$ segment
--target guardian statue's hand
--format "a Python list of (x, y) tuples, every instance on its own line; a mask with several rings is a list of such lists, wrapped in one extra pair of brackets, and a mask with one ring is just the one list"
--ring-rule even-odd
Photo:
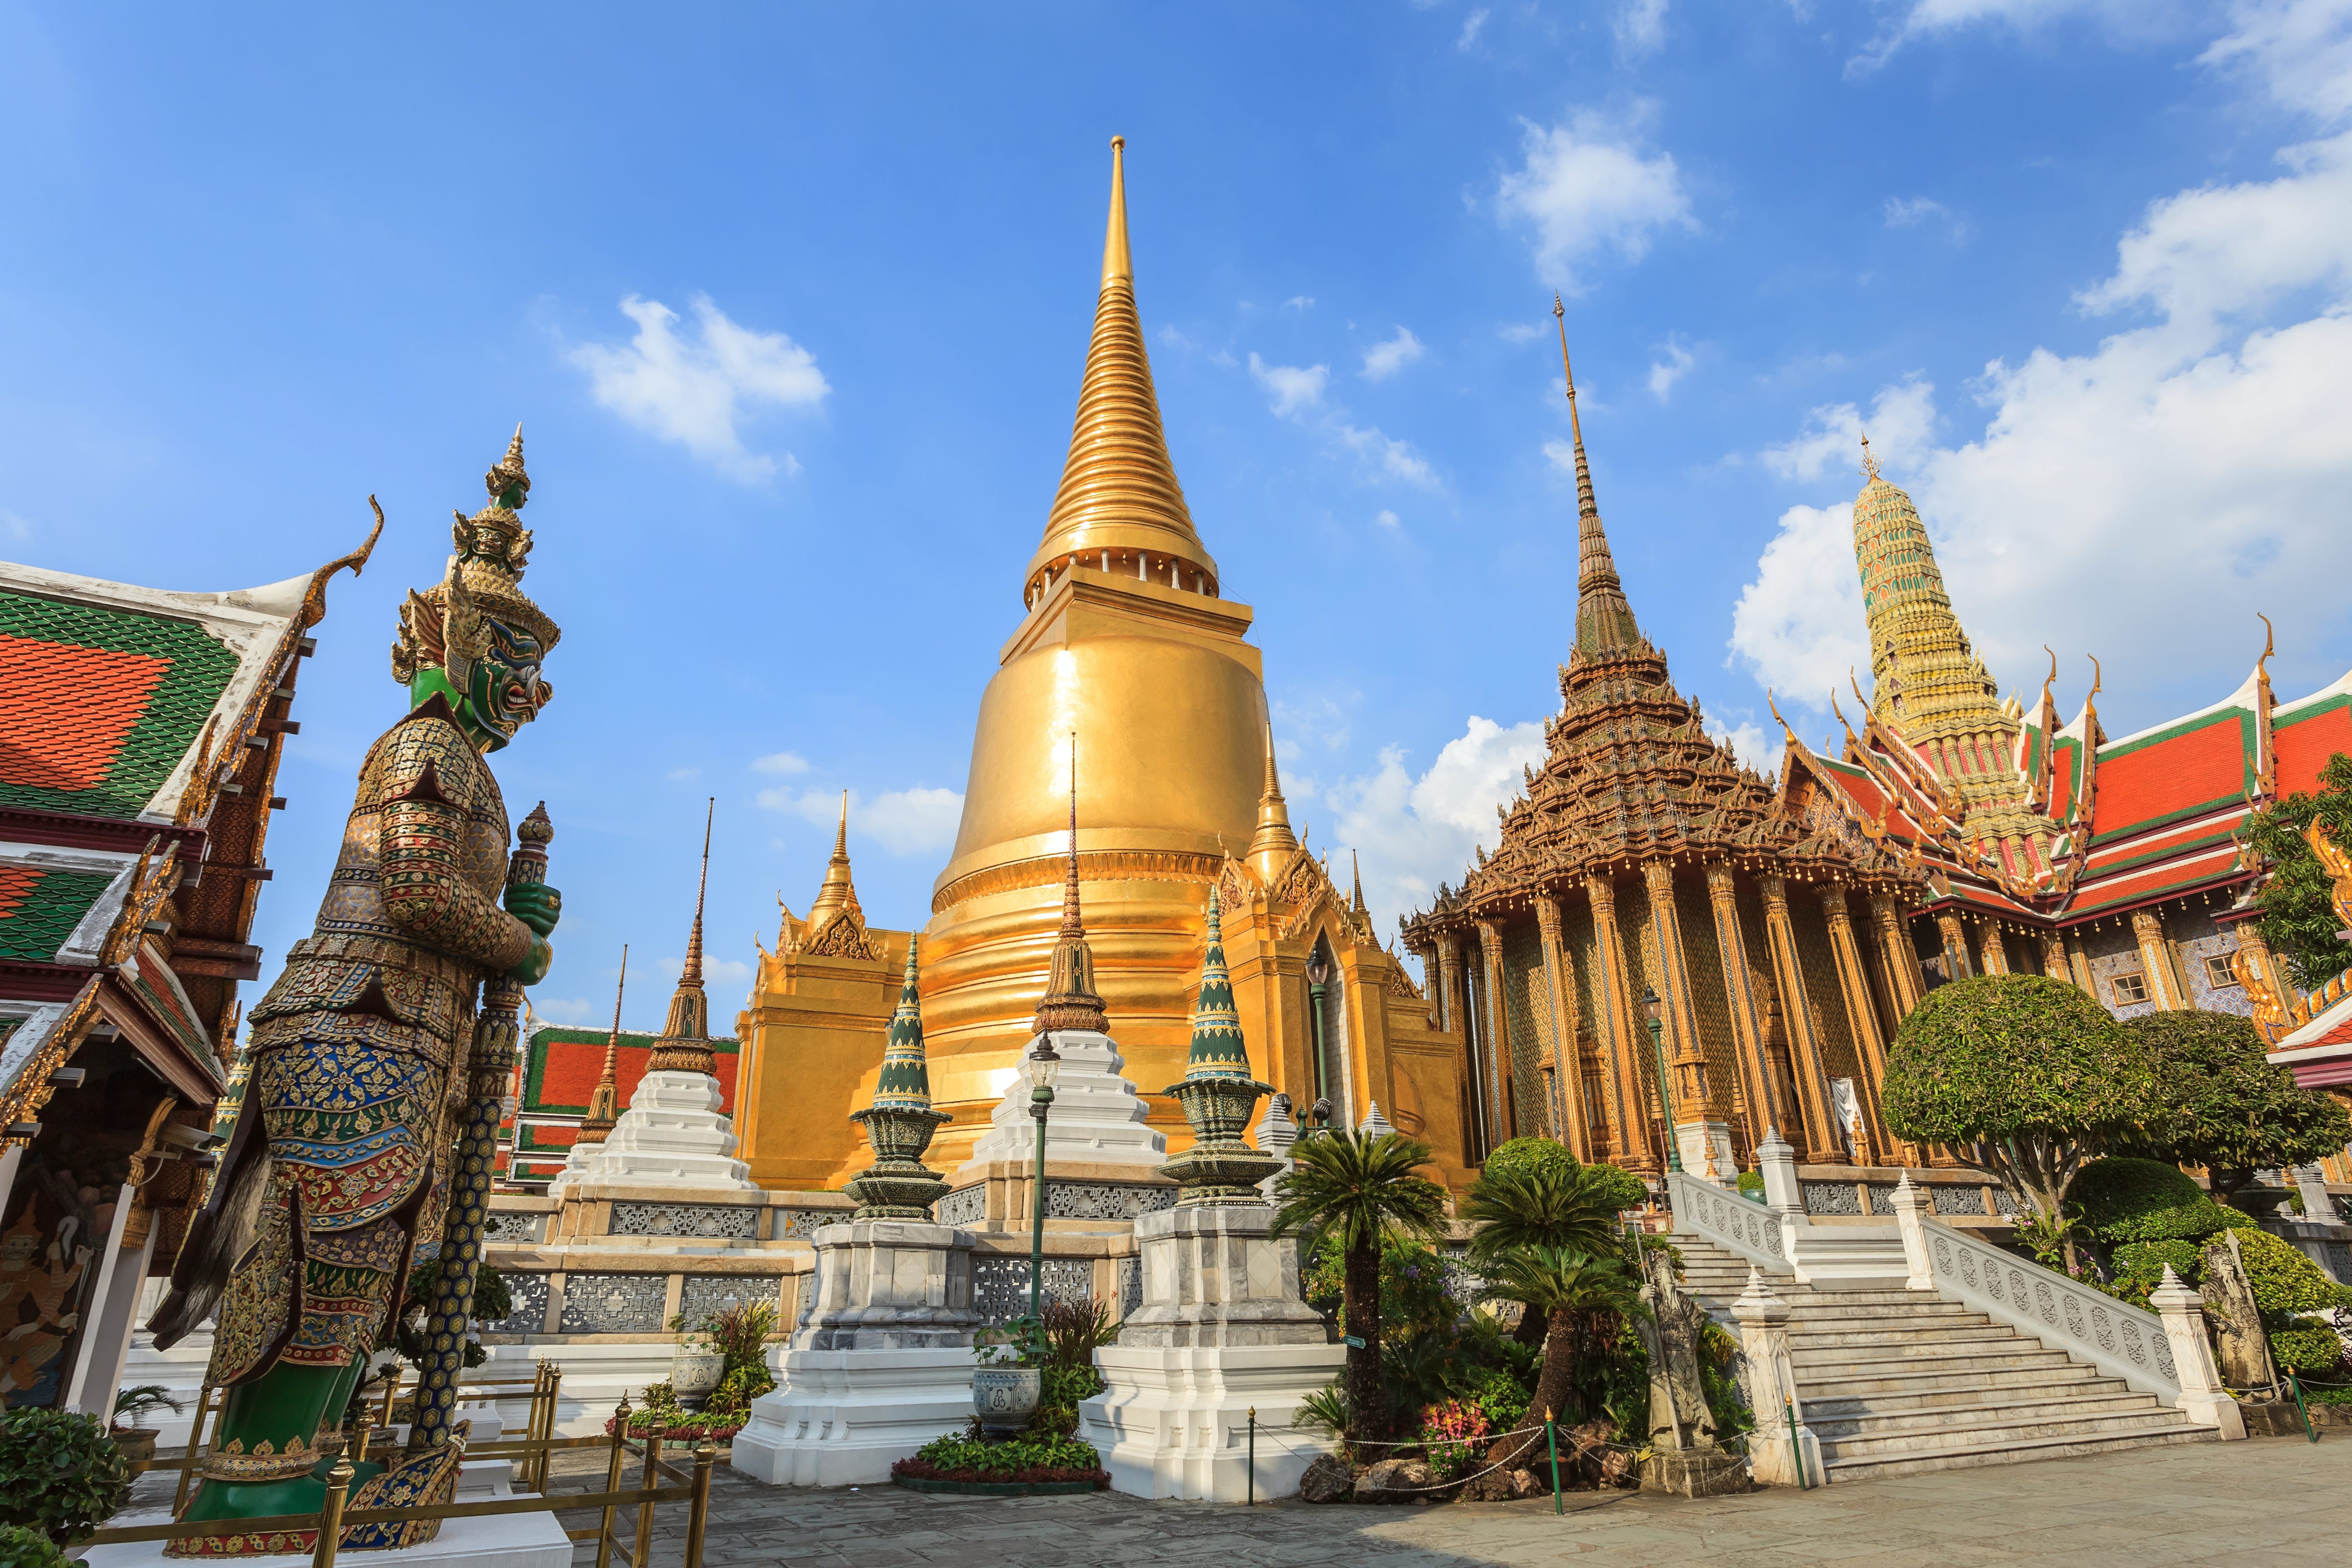
[(551, 933), (561, 920), (562, 896), (557, 889), (541, 883), (520, 883), (507, 887), (504, 893), (504, 908), (542, 938)]
[(525, 986), (533, 985), (544, 979), (551, 965), (552, 958), (551, 945), (542, 936), (534, 936), (530, 952), (523, 960), (507, 972), (508, 977)]

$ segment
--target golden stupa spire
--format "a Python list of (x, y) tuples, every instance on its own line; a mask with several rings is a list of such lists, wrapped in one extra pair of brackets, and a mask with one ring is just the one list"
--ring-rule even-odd
[(1086, 940), (1080, 905), (1077, 836), (1076, 732), (1070, 738), (1067, 862), (1062, 922), (1056, 936), (1046, 990), (1033, 1018), (1032, 1034), (1072, 1029), (1108, 1033), (1105, 1004), (1095, 988), (1093, 957)]
[(1071, 563), (1156, 581), (1188, 591), (1214, 593), (1218, 569), (1199, 539), (1168, 452), (1136, 302), (1127, 222), (1122, 138), (1113, 138), (1112, 187), (1097, 307), (1066, 466), (1038, 551), (1025, 572), (1026, 594)]
[(1878, 463), (1871, 450), (1867, 434), (1864, 430), (1859, 437), (1863, 454), (1862, 462), (1862, 471), (1867, 481), (1878, 481), (1882, 477)]
[(1264, 779), (1255, 830), (1245, 853), (1262, 879), (1270, 883), (1299, 847), (1287, 816), (1286, 804), (1280, 788), (1274, 742), (1269, 724), (1265, 736)]
[(862, 912), (853, 886), (851, 864), (846, 849), (846, 822), (848, 808), (848, 791), (844, 789), (835, 844), (823, 882), (803, 927), (812, 934), (820, 931), (836, 914), (846, 911), (862, 922)]
[(616, 989), (614, 1013), (600, 1078), (592, 1094), (575, 1139), (575, 1143), (601, 1142), (616, 1124), (620, 1110), (617, 1088), (617, 1058), (628, 947), (625, 942)]
[(1579, 651), (1591, 655), (1640, 642), (1641, 635), (1614, 565), (1599, 512), (1580, 427), (1580, 421), (1564, 326), (1564, 304), (1556, 294), (1554, 312), (1560, 342), (1566, 394), (1570, 409), (1573, 455), (1579, 503), (1579, 597), (1576, 646)]
[(715, 796), (707, 805), (706, 828), (696, 907), (679, 982), (672, 998), (661, 1037), (656, 1040), (647, 1071), (715, 1072), (708, 1034), (708, 1002), (703, 986), (702, 934), (712, 820), (715, 816)]
[(1353, 886), (1351, 906), (1352, 912), (1360, 915), (1369, 913), (1361, 885), (1360, 859), (1356, 851), (1351, 848), (1351, 868)]

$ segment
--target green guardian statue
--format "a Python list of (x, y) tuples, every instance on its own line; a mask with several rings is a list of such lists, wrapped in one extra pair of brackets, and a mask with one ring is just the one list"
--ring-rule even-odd
[[(538, 879), (549, 827), (535, 811), (510, 863), (509, 814), (485, 754), (506, 747), (552, 696), (540, 667), (559, 629), (519, 588), (532, 538), (518, 518), (530, 489), (520, 431), (486, 479), (490, 504), (455, 526), (455, 551), (442, 583), (407, 596), (391, 663), (411, 708), (367, 752), (340, 856), (310, 937), (292, 945), (283, 972), (251, 1014), (247, 1089), (208, 1203), (192, 1226), (151, 1330), (165, 1348), (218, 1312), (207, 1383), (227, 1394), (185, 1518), (224, 1521), (221, 1534), (173, 1542), (173, 1555), (244, 1555), (313, 1549), (301, 1532), (242, 1533), (235, 1521), (318, 1510), (348, 1405), (390, 1314), (397, 1309), (418, 1242), (441, 1239), (445, 1205), (454, 1209), (431, 1328), (449, 1365), (430, 1364), (406, 1457), (360, 1467), (353, 1508), (447, 1501), (463, 1446), (446, 1420), (470, 1298), (488, 1169), (479, 1100), (511, 1062), (519, 991), (547, 974), (561, 896)], [(430, 1537), (429, 1526), (352, 1531), (346, 1546), (394, 1546)]]

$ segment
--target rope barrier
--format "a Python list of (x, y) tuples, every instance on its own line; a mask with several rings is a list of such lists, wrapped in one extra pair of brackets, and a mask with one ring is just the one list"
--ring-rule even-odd
[[(1382, 1447), (1459, 1448), (1471, 1447), (1474, 1440), (1496, 1443), (1541, 1431), (1547, 1424), (1537, 1422), (1479, 1440), (1441, 1439), (1435, 1442), (1381, 1441), (1348, 1442), (1349, 1448), (1372, 1447)], [(1508, 1461), (1500, 1461), (1451, 1480), (1424, 1487), (1381, 1486), (1381, 1492), (1409, 1493), (1448, 1491), (1464, 1486), (1486, 1475), (1507, 1468), (1522, 1468)], [(1578, 1444), (1571, 1439), (1572, 1458), (1581, 1458), (1596, 1452), (1615, 1451), (1639, 1457), (1644, 1450), (1634, 1446), (1600, 1440)], [(1324, 1451), (1297, 1448), (1262, 1426), (1258, 1433), (1290, 1455), (1310, 1458)]]

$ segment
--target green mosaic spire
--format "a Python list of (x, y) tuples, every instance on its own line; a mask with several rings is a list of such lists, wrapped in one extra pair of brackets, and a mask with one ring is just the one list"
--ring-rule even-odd
[(888, 1026), (884, 1052), (873, 1108), (929, 1111), (931, 1105), (919, 994), (918, 940), (910, 935), (900, 997)]
[(1226, 960), (1223, 951), (1221, 914), (1217, 893), (1212, 889), (1207, 908), (1207, 935), (1202, 973), (1193, 1019), (1192, 1038), (1185, 1079), (1249, 1079), (1251, 1075)]

